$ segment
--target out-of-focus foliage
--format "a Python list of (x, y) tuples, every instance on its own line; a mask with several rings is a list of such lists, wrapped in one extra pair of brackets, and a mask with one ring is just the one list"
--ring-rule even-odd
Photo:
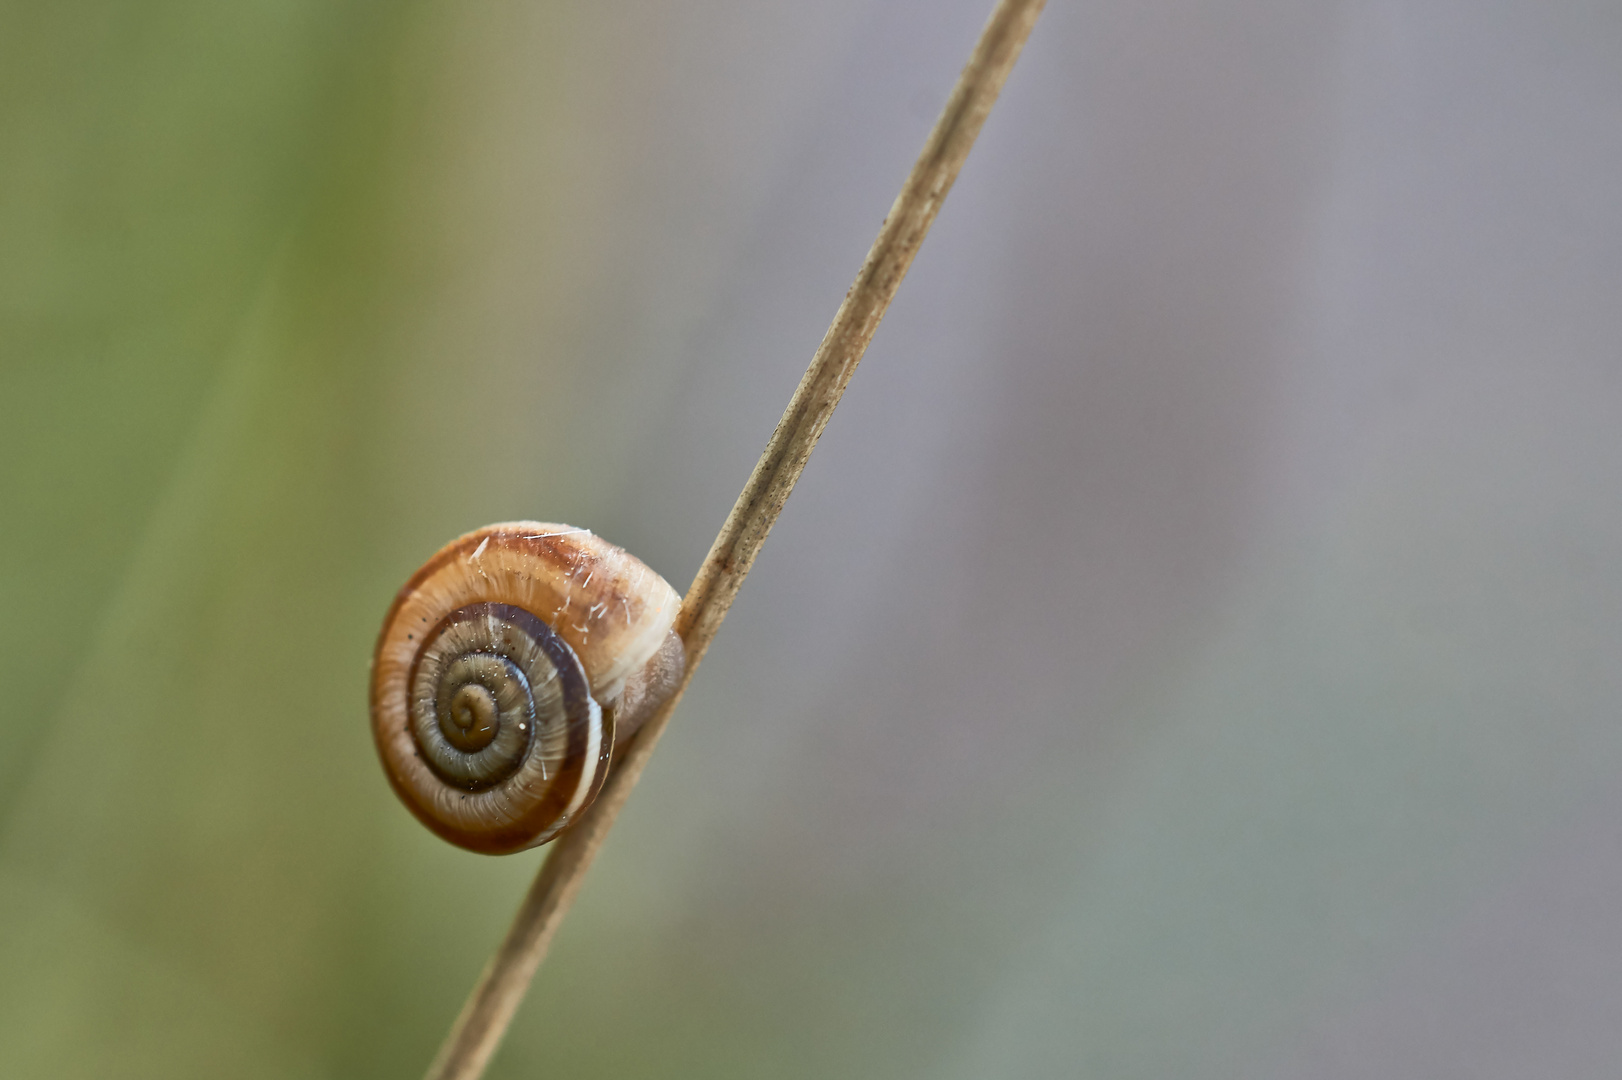
[(376, 315), (386, 167), (401, 44), (419, 10), (408, 4), (10, 4), (0, 27), (0, 185), (0, 260), (3, 529), (0, 764), (3, 834), (0, 1043), (7, 1075), (266, 1076), (411, 1072), (428, 1042), (373, 1038), (380, 1004), (408, 1023), (416, 995), (387, 1000), (402, 979), (375, 948), (378, 792), (353, 765), (365, 751), (358, 686), (388, 533), (375, 459), (381, 387), (399, 367), (380, 348)]

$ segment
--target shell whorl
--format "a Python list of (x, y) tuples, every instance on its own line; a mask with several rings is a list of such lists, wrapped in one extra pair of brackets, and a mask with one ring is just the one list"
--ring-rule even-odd
[(681, 600), (662, 578), (628, 553), (586, 531), (534, 521), (491, 525), (460, 537), (437, 552), (401, 590), (385, 619), (374, 656), (371, 687), (373, 733), (390, 783), (407, 807), (432, 830), (459, 846), (487, 853), (506, 853), (545, 843), (570, 823), (593, 799), (606, 774), (615, 736), (615, 713), (623, 698), (636, 723), (657, 702), (681, 662), (680, 643), (671, 630)]

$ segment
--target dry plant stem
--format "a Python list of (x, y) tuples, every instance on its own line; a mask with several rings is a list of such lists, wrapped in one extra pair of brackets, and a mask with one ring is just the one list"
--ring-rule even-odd
[(675, 694), (643, 727), (610, 774), (597, 800), (577, 823), (555, 841), (500, 947), (491, 959), (429, 1071), (429, 1080), (472, 1080), (483, 1073), (602, 842), (628, 796), (818, 440), (978, 134), (1043, 6), (1043, 0), (1001, 0), (992, 14), (945, 107), (780, 422), (685, 597), (675, 628), (686, 646), (686, 669)]

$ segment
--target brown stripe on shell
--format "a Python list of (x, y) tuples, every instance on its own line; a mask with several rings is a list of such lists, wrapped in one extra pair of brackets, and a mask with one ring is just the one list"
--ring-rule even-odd
[[(457, 609), (471, 602), (507, 602), (491, 594), (511, 583), (550, 611), (515, 604), (555, 631), (578, 655), (604, 720), (596, 763), (581, 762), (587, 744), (570, 731), (570, 784), (557, 776), (544, 800), (555, 814), (566, 809), (587, 767), (591, 768), (588, 791), (574, 813), (590, 804), (603, 783), (614, 742), (612, 715), (622, 689), (630, 679), (645, 684), (642, 665), (666, 666), (668, 627), (673, 621), (681, 599), (657, 574), (613, 545), (585, 531), (541, 522), (513, 522), (483, 527), (449, 542), (420, 567), (394, 598), (375, 646), (370, 691), (373, 733), (391, 785), (404, 803), (435, 833), (460, 846), (489, 853), (513, 851), (544, 842), (568, 822), (549, 825), (528, 809), (508, 823), (482, 823), (478, 836), (456, 821), (442, 820), (434, 801), (468, 794), (441, 779), (421, 758), (410, 730), (410, 680), (427, 631)], [(426, 775), (445, 790), (414, 788)], [(469, 561), (465, 569), (452, 566), (460, 558)], [(465, 821), (476, 814), (450, 814)]]

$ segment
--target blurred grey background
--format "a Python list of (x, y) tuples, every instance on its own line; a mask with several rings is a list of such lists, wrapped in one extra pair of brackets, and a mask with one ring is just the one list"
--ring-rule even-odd
[[(1615, 3), (1053, 1), (784, 516), (521, 1012), (492, 1076), (1595, 1077), (1622, 1062), (1622, 15)], [(0, 1072), (9, 1077), (397, 1077), (423, 1069), (542, 855), (487, 859), (442, 845), (393, 801), (365, 725), (365, 665), (390, 595), (442, 541), (485, 522), (531, 516), (594, 528), (686, 587), (849, 282), (989, 9), (989, 3), (102, 3), (0, 4)]]

